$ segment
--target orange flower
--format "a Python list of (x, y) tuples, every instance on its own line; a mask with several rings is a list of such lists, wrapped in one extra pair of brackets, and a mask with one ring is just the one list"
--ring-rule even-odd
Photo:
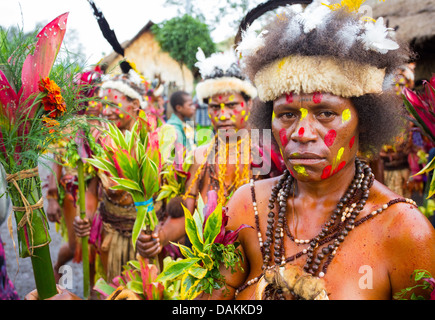
[[(59, 122), (55, 120), (44, 116), (42, 119), (44, 123), (45, 127), (50, 128), (54, 127), (59, 126)], [(50, 129), (49, 132), (50, 134), (56, 131), (54, 130), (56, 129)]]
[(46, 77), (47, 78), (42, 78), (39, 84), (39, 90), (46, 95), (42, 98), (42, 102), (44, 106), (44, 111), (48, 112), (48, 116), (52, 118), (56, 118), (59, 116), (63, 115), (66, 110), (66, 106), (59, 87), (55, 82)]

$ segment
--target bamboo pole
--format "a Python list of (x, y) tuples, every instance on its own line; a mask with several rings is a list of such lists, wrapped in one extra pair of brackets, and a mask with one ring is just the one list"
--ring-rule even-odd
[[(82, 253), (83, 275), (83, 291), (84, 299), (88, 299), (90, 295), (90, 272), (89, 259), (88, 236), (81, 238), (82, 244)], [(80, 218), (83, 219), (86, 217), (85, 186), (84, 175), (84, 171), (83, 164), (82, 160), (78, 160), (77, 164), (78, 172), (79, 196)]]

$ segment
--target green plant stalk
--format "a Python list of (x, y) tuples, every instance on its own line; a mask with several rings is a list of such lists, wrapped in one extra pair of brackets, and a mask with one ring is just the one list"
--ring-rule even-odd
[[(136, 206), (137, 211), (137, 215), (134, 228), (139, 228), (139, 233), (141, 229), (144, 230), (146, 234), (151, 235), (156, 226), (157, 222), (158, 222), (155, 217), (156, 215), (153, 207), (149, 212), (149, 206), (145, 206)], [(158, 256), (151, 258), (149, 258), (150, 262), (156, 266), (160, 273), (160, 266)], [(135, 195), (133, 198), (134, 202), (144, 202), (146, 199), (140, 195), (139, 197)], [(137, 239), (137, 236), (134, 236), (138, 232), (133, 232), (133, 237), (132, 241), (133, 241), (135, 248), (135, 243)]]
[[(88, 299), (90, 295), (90, 272), (89, 259), (88, 236), (81, 238), (82, 244), (82, 253), (83, 275), (83, 291), (84, 299)], [(86, 217), (85, 191), (84, 171), (83, 162), (80, 160), (77, 161), (78, 179), (79, 198), (80, 218), (83, 219)]]
[[(17, 237), (20, 257), (25, 258), (30, 256), (34, 274), (35, 283), (38, 295), (41, 300), (49, 298), (57, 294), (56, 285), (53, 268), (49, 250), (49, 243), (51, 239), (48, 232), (49, 227), (46, 218), (44, 208), (34, 209), (32, 214), (29, 218), (31, 224), (27, 223), (21, 228), (17, 228)], [(39, 176), (17, 181), (20, 188), (30, 205), (36, 204), (42, 195), (40, 187), (40, 181)], [(9, 191), (12, 203), (17, 207), (23, 207), (24, 205), (18, 190), (11, 184), (9, 184)], [(17, 211), (14, 213), (17, 226), (26, 213)], [(33, 247), (32, 255), (29, 247)]]

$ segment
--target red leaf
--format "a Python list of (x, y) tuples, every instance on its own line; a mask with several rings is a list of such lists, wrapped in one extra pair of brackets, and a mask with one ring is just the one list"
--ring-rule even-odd
[(252, 228), (254, 227), (244, 224), (243, 224), (239, 226), (237, 230), (233, 231), (227, 231), (224, 238), (223, 243), (225, 245), (231, 244), (235, 242), (238, 236), (238, 234), (242, 229), (247, 228)]
[(4, 73), (0, 69), (0, 103), (2, 106), (3, 115), (9, 120), (10, 124), (15, 120), (15, 114), (18, 102), (18, 98), (16, 93), (10, 84)]
[[(33, 55), (28, 55), (23, 65), (22, 72), (22, 87), (20, 90), (20, 106), (26, 108), (32, 104), (34, 98), (30, 99), (30, 97), (38, 92), (38, 82), (43, 78), (48, 77), (62, 43), (66, 29), (66, 24), (68, 16), (68, 13), (64, 13), (45, 26), (37, 36), (38, 40), (36, 44), (35, 50)], [(32, 119), (35, 112), (35, 105), (29, 114)]]

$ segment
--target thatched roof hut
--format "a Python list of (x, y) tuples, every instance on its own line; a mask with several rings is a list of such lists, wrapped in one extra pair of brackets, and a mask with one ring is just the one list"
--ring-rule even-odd
[(150, 20), (132, 39), (124, 42), (120, 45), (124, 48), (124, 57), (114, 52), (105, 57), (100, 64), (104, 67), (107, 72), (120, 73), (121, 71), (118, 65), (120, 60), (125, 59), (132, 62), (136, 65), (137, 70), (143, 74), (145, 78), (152, 80), (158, 76), (168, 85), (172, 88), (177, 88), (182, 89), (188, 92), (193, 92), (194, 78), (192, 73), (184, 64), (181, 68), (179, 62), (175, 61), (168, 53), (161, 51), (160, 47), (153, 34), (150, 29), (154, 23)]
[(429, 79), (435, 71), (435, 0), (387, 0), (385, 1), (370, 1), (370, 4), (373, 9), (373, 16), (376, 20), (379, 17), (384, 17), (390, 27), (397, 28), (396, 34), (398, 38), (408, 42), (417, 55), (416, 60), (417, 65), (415, 70), (416, 76), (416, 81), (424, 79)]

